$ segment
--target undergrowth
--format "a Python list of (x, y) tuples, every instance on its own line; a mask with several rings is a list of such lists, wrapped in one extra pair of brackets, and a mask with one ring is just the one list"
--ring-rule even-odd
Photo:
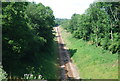
[(76, 65), (80, 74), (80, 77), (83, 79), (118, 79), (118, 54), (112, 54), (108, 51), (107, 50), (103, 50), (101, 47), (97, 47), (94, 45), (89, 44), (89, 42), (86, 42), (81, 39), (77, 39), (73, 38), (72, 34), (71, 34), (63, 29), (61, 28), (62, 37), (65, 42), (66, 46), (71, 50), (76, 50), (75, 52), (71, 52), (70, 50), (71, 56), (71, 57), (73, 60), (73, 61)]

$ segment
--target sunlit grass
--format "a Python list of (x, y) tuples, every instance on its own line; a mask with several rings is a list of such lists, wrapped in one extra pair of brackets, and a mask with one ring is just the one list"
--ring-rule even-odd
[(61, 32), (62, 32), (62, 36), (65, 42), (66, 46), (70, 49), (77, 49), (77, 50), (73, 55), (71, 58), (72, 58), (74, 62), (77, 66), (80, 74), (80, 77), (83, 79), (118, 79), (118, 54), (111, 54), (110, 52), (99, 47), (95, 47), (94, 45), (90, 45), (89, 43), (82, 40), (73, 38), (71, 34), (62, 29)]

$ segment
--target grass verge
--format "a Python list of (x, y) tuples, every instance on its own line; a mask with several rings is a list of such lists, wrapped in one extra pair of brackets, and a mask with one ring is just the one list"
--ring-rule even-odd
[(81, 78), (84, 79), (118, 79), (118, 54), (111, 54), (110, 52), (99, 47), (95, 47), (94, 45), (90, 45), (89, 42), (86, 42), (80, 39), (77, 39), (73, 38), (71, 34), (67, 32), (63, 29), (61, 27), (61, 31), (62, 37), (66, 45), (66, 47), (68, 47), (70, 51), (71, 57), (73, 60), (73, 61), (76, 65), (79, 71), (80, 75)]

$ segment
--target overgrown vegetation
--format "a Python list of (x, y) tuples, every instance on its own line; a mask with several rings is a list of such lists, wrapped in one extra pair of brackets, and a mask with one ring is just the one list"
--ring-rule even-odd
[[(80, 74), (81, 78), (92, 79), (118, 79), (118, 55), (120, 52), (120, 15), (119, 17), (120, 11), (120, 2), (93, 2), (89, 7), (85, 12), (85, 13), (81, 15), (79, 14), (73, 14), (73, 15), (70, 20), (65, 23), (64, 22), (61, 26), (68, 32), (66, 33), (63, 29), (62, 31), (63, 37), (66, 43), (70, 50), (71, 56), (74, 61), (78, 67)], [(69, 32), (71, 33), (68, 33)], [(73, 37), (75, 38), (72, 38)]]
[(39, 3), (39, 4), (24, 2), (3, 2), (2, 5), (2, 31), (3, 38), (2, 40), (3, 44), (2, 48), (3, 52), (2, 57), (3, 55), (3, 69), (7, 72), (8, 76), (17, 77), (23, 77), (24, 74), (33, 74), (35, 80), (36, 79), (38, 78), (38, 75), (42, 75), (43, 78), (48, 79), (53, 79), (57, 77), (56, 75), (57, 71), (57, 67), (55, 64), (57, 63), (53, 45), (54, 45), (53, 40), (54, 36), (52, 33), (52, 28), (54, 25), (55, 24), (54, 20), (53, 11), (49, 8), (51, 7), (45, 7), (43, 4)]
[(0, 63), (0, 81), (2, 81), (4, 79), (5, 80), (6, 79), (7, 80), (6, 76), (7, 76), (6, 72), (4, 71), (2, 65)]
[(114, 54), (115, 53), (120, 53), (120, 33), (119, 35), (120, 29), (120, 15), (119, 17), (120, 11), (120, 2), (96, 2), (92, 4), (91, 4), (89, 8), (85, 11), (85, 13), (81, 15), (79, 14), (74, 14), (71, 18), (71, 20), (66, 23), (62, 25), (66, 30), (72, 33), (75, 38), (82, 39), (86, 41), (90, 41), (91, 43), (96, 45), (96, 47), (100, 46), (101, 47), (105, 49), (105, 50), (109, 50), (110, 52)]
[(69, 49), (70, 55), (73, 60), (73, 63), (75, 63), (78, 69), (78, 71), (80, 74), (81, 79), (109, 79), (118, 79), (118, 54), (111, 54), (110, 52), (99, 47), (95, 48), (97, 47), (95, 45), (91, 45), (91, 42), (86, 42), (81, 39), (79, 39), (73, 38), (72, 34), (71, 34), (63, 29), (61, 29), (62, 37), (65, 42), (66, 45)]

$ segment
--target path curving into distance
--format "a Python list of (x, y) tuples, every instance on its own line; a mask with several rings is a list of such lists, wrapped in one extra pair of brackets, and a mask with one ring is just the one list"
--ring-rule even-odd
[(60, 74), (61, 78), (59, 79), (80, 79), (78, 71), (76, 69), (75, 65), (73, 64), (68, 51), (67, 52), (67, 48), (66, 48), (63, 40), (60, 32), (60, 27), (58, 26), (59, 27), (54, 27), (54, 29), (56, 33), (57, 40), (59, 48), (59, 53), (60, 63), (60, 67), (61, 69)]

